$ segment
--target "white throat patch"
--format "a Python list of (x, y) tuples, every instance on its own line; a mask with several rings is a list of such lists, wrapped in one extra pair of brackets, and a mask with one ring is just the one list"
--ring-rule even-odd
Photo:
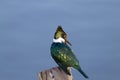
[(57, 39), (53, 39), (53, 42), (57, 43), (61, 43), (66, 41), (61, 37)]

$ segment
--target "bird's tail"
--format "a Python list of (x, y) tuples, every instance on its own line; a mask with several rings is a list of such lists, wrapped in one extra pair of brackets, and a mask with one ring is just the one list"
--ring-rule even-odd
[(81, 70), (83, 69), (78, 69), (78, 71), (86, 78), (90, 78)]

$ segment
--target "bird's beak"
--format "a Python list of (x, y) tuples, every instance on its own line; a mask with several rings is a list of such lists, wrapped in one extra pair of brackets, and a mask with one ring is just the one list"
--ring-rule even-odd
[(66, 43), (67, 43), (71, 46), (73, 45), (67, 40), (66, 39)]

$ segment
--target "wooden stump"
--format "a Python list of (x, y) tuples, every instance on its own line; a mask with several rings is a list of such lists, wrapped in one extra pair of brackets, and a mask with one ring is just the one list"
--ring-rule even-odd
[(66, 74), (61, 68), (57, 67), (53, 67), (53, 68), (39, 72), (38, 75), (38, 80), (72, 80), (72, 74), (71, 76)]

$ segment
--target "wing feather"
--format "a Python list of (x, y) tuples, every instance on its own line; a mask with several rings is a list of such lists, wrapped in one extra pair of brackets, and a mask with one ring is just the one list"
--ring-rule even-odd
[(59, 43), (53, 43), (51, 49), (51, 54), (54, 60), (58, 62), (57, 63), (61, 64), (62, 66), (63, 64), (67, 67), (74, 67), (75, 65), (79, 65), (79, 63), (76, 57), (70, 47), (66, 44), (62, 43), (63, 44)]

